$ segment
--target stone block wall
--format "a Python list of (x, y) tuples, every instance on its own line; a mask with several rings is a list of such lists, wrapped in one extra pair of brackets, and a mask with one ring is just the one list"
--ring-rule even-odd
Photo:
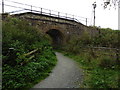
[(63, 35), (61, 36), (63, 36), (63, 40), (62, 40), (65, 44), (70, 38), (70, 37), (74, 35), (74, 36), (79, 37), (84, 33), (82, 32), (87, 32), (92, 36), (94, 36), (99, 33), (98, 30), (95, 29), (91, 27), (86, 26), (80, 23), (73, 20), (71, 20), (55, 17), (45, 15), (39, 14), (28, 12), (26, 13), (25, 13), (13, 15), (13, 17), (16, 17), (29, 21), (31, 25), (33, 25), (37, 27), (40, 31), (41, 33), (42, 31), (45, 35), (49, 30), (54, 30), (52, 29), (60, 31)]

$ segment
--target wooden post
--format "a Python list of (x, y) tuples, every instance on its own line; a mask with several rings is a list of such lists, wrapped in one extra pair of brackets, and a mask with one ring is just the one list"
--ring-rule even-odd
[(116, 61), (118, 65), (120, 63), (119, 60), (120, 62), (119, 57), (119, 49), (116, 49)]

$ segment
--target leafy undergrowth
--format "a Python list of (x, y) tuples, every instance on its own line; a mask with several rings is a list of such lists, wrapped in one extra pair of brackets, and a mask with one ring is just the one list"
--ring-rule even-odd
[(95, 58), (91, 58), (91, 61), (89, 61), (90, 59), (90, 55), (86, 53), (83, 54), (82, 52), (82, 55), (77, 55), (72, 53), (64, 52), (63, 51), (61, 52), (65, 54), (63, 55), (69, 56), (69, 57), (74, 59), (75, 61), (79, 63), (80, 67), (83, 68), (85, 75), (85, 77), (83, 78), (85, 78), (83, 83), (81, 87), (80, 85), (80, 88), (120, 88), (120, 70), (119, 72), (120, 67), (116, 64), (112, 63), (114, 62), (110, 63), (107, 63), (107, 60), (110, 60), (108, 61), (113, 60), (107, 57), (104, 57), (100, 58), (100, 57), (93, 59)]
[[(84, 32), (80, 35), (79, 36), (75, 35), (71, 35), (70, 39), (67, 42), (67, 44), (59, 49), (61, 53), (61, 50), (65, 55), (70, 57), (74, 59), (75, 61), (79, 63), (82, 68), (84, 69), (85, 77), (84, 84), (83, 82), (82, 88), (102, 88), (120, 88), (120, 61), (119, 57), (120, 53), (119, 54), (120, 42), (120, 31), (118, 30), (114, 30), (107, 28), (106, 29), (102, 28), (98, 28), (94, 27), (99, 30), (98, 34), (94, 35), (89, 34), (87, 31)], [(109, 48), (115, 48), (119, 50), (111, 49)], [(95, 49), (95, 47), (99, 48), (100, 49)], [(103, 48), (100, 48), (101, 47)]]
[[(28, 89), (34, 86), (34, 85), (42, 80), (48, 76), (52, 69), (56, 64), (57, 60), (55, 54), (49, 41), (49, 38), (41, 33), (42, 32), (38, 32), (36, 28), (30, 25), (27, 21), (21, 20), (17, 18), (13, 18), (9, 17), (11, 18), (6, 18), (3, 22), (3, 48), (2, 52), (3, 62), (3, 66), (2, 71), (3, 69), (2, 78), (3, 78), (2, 83), (2, 89), (8, 90), (9, 89), (20, 89), (18, 88), (24, 89)], [(37, 49), (39, 50), (34, 54), (34, 57), (30, 59), (27, 55), (26, 58), (24, 55), (29, 52), (34, 50)]]

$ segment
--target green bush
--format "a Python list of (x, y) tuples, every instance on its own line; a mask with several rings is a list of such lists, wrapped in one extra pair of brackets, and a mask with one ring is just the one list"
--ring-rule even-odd
[(98, 47), (115, 48), (120, 48), (120, 31), (118, 30), (112, 30), (108, 28), (104, 29), (105, 28), (99, 28), (99, 33), (95, 36), (91, 36), (87, 33), (85, 32), (80, 36), (71, 36), (71, 37), (67, 44), (63, 49), (62, 47), (62, 51), (65, 51), (65, 55), (66, 55), (72, 58), (80, 64), (80, 66), (84, 69), (86, 76), (85, 74), (85, 78), (83, 88), (119, 88), (120, 86), (119, 82), (120, 78), (119, 76), (120, 72), (119, 70), (120, 66), (120, 65), (117, 64), (115, 59), (114, 49), (112, 52), (108, 50), (97, 50), (97, 49), (93, 51), (92, 47)]
[[(39, 82), (47, 76), (48, 76), (51, 70), (55, 65), (57, 60), (54, 52), (51, 45), (50, 46), (49, 38), (41, 33), (37, 32), (37, 30), (36, 28), (29, 25), (29, 22), (15, 18), (10, 17), (10, 18), (5, 19), (5, 21), (3, 21), (3, 51), (2, 49), (3, 55), (3, 74), (2, 72), (3, 78), (2, 76), (3, 80), (2, 88), (6, 90), (10, 89), (11, 88), (15, 89), (22, 88), (29, 88), (33, 86), (35, 84)], [(29, 60), (29, 57), (23, 55), (35, 49), (39, 49), (38, 50), (35, 54), (35, 57)], [(22, 63), (24, 64), (21, 64)]]
[(90, 73), (89, 71), (89, 78), (86, 82), (88, 85), (89, 86), (92, 88), (118, 88), (119, 87), (118, 84), (119, 83), (118, 80), (118, 71), (104, 69), (98, 68), (94, 68), (93, 71), (92, 69)]
[(101, 58), (100, 57), (100, 61), (99, 66), (103, 68), (111, 68), (115, 66), (116, 64), (115, 60), (112, 59), (112, 58), (105, 56)]
[[(77, 55), (70, 53), (64, 52), (65, 54), (66, 55), (72, 58), (80, 64), (80, 68), (81, 66), (84, 70), (84, 81), (82, 85), (79, 87), (84, 88), (97, 88), (95, 89), (99, 88), (97, 89), (102, 88), (107, 88), (105, 89), (112, 88), (119, 88), (120, 86), (119, 80), (120, 80), (119, 74), (120, 74), (119, 70), (120, 69), (116, 68), (116, 64), (112, 61), (110, 63), (110, 59), (111, 61), (112, 59), (108, 57), (104, 57), (106, 56), (100, 58), (100, 57), (95, 58), (91, 58), (91, 57), (88, 53), (84, 52), (81, 54)], [(91, 59), (91, 61), (90, 63), (88, 59)], [(105, 60), (107, 61), (104, 61)]]

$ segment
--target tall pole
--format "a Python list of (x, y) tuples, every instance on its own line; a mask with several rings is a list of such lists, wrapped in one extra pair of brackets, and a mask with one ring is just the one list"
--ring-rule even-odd
[(86, 19), (86, 27), (87, 25), (87, 17)]
[(120, 30), (120, 1), (118, 4), (118, 30)]
[(95, 27), (95, 17), (96, 19), (95, 15), (96, 3), (95, 1), (92, 5), (93, 5), (94, 13), (94, 24), (93, 24)]
[(2, 0), (2, 13), (4, 13), (4, 0)]
[(94, 9), (94, 27), (95, 25), (95, 7)]

